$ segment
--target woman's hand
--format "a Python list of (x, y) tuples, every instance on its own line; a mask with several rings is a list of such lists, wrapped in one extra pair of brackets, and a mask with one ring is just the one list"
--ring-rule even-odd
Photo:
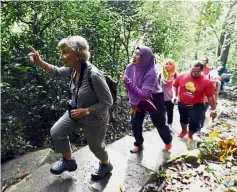
[(139, 111), (138, 106), (134, 106), (130, 109), (130, 113), (134, 118), (136, 114), (138, 110), (139, 113), (140, 111), (140, 109)]
[(124, 83), (125, 79), (125, 77), (124, 73), (120, 73), (120, 81)]
[(72, 110), (71, 110), (70, 114), (71, 112), (71, 117), (75, 120), (76, 120), (85, 116), (86, 116), (86, 109), (84, 108), (80, 108)]
[(30, 60), (32, 64), (36, 64), (39, 65), (42, 61), (42, 59), (37, 51), (31, 46), (27, 47), (32, 51), (28, 54), (30, 56)]
[(171, 100), (172, 103), (176, 104), (178, 101), (177, 96), (173, 96)]

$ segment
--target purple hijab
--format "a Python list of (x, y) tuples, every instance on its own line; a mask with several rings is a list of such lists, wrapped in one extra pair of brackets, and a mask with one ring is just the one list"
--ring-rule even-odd
[[(139, 64), (134, 64), (132, 63), (128, 65), (126, 69), (125, 74), (139, 89), (144, 89), (154, 91), (155, 88), (157, 84), (157, 76), (155, 71), (155, 67), (154, 58), (152, 51), (149, 47), (145, 46), (140, 46), (136, 48), (140, 50), (140, 56), (141, 60)], [(138, 104), (139, 101), (137, 99), (128, 89), (128, 93), (129, 99), (132, 104)]]

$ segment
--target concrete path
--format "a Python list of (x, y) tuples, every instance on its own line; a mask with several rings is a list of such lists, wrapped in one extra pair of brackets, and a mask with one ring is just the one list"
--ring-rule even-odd
[[(47, 164), (41, 167), (30, 175), (14, 186), (5, 191), (12, 192), (95, 192), (119, 192), (121, 185), (125, 187), (126, 192), (139, 192), (149, 179), (152, 172), (157, 171), (160, 165), (170, 158), (186, 153), (188, 151), (187, 146), (186, 139), (178, 139), (176, 133), (180, 132), (179, 115), (177, 110), (177, 106), (175, 106), (174, 122), (173, 125), (174, 131), (173, 146), (170, 152), (164, 152), (162, 149), (164, 145), (156, 129), (144, 133), (144, 149), (141, 153), (135, 154), (131, 154), (128, 150), (132, 147), (134, 140), (132, 136), (127, 136), (107, 146), (107, 147), (111, 162), (115, 169), (101, 181), (94, 182), (90, 180), (90, 175), (98, 166), (98, 161), (90, 151), (88, 146), (79, 150), (73, 154), (77, 160), (78, 168), (75, 172), (70, 173), (68, 172), (64, 173), (60, 176), (51, 175), (49, 171), (51, 165)], [(210, 125), (210, 120), (206, 122)]]

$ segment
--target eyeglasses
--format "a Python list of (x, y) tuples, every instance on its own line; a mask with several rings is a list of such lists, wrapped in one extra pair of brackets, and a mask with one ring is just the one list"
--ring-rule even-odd
[(138, 49), (134, 50), (133, 55), (133, 56), (140, 57), (140, 51), (141, 50)]
[(140, 52), (134, 52), (133, 56), (140, 57)]
[(191, 71), (191, 73), (195, 75), (198, 75), (202, 72), (200, 71)]

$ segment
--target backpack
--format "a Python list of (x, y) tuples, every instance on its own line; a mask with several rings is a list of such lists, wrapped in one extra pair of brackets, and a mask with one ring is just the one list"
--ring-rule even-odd
[[(117, 99), (117, 87), (118, 83), (110, 76), (106, 74), (100, 70), (99, 70), (104, 76), (106, 80), (106, 82), (108, 86), (113, 99), (113, 107), (116, 103)], [(88, 77), (89, 79), (89, 83), (92, 90), (94, 91), (94, 89), (91, 77), (91, 70), (90, 68)]]

